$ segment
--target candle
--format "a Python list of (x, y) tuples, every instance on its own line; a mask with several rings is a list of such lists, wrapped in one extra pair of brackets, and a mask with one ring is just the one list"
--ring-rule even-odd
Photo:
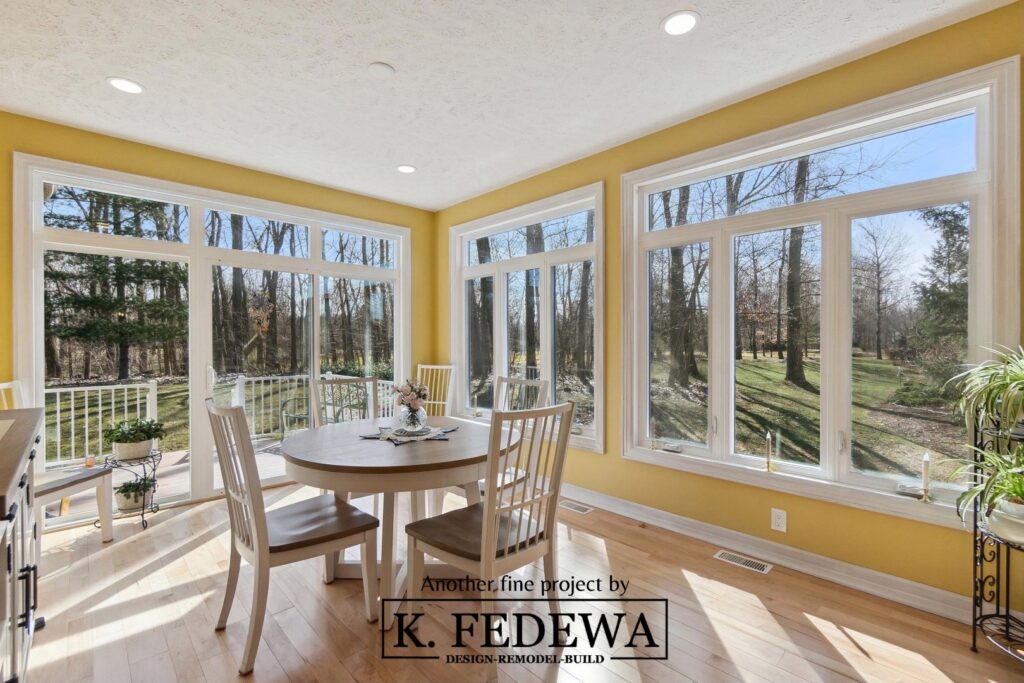
[(923, 495), (923, 499), (927, 499), (929, 490), (930, 478), (930, 467), (931, 459), (930, 454), (926, 452), (923, 456), (922, 461), (922, 471), (921, 469)]
[(766, 470), (771, 471), (772, 467), (771, 463), (772, 451), (772, 435), (770, 431), (766, 432)]
[(474, 393), (473, 400), (473, 410), (474, 416), (479, 416), (480, 414), (478, 408), (478, 395)]

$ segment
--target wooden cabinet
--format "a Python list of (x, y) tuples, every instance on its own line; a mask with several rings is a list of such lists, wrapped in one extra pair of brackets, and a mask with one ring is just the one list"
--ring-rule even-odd
[(37, 409), (0, 411), (0, 521), (0, 620), (0, 681), (6, 683), (26, 681), (27, 662), (34, 632), (46, 624), (37, 614), (39, 578), (36, 548), (40, 531), (35, 525), (33, 511), (33, 471), (43, 411)]

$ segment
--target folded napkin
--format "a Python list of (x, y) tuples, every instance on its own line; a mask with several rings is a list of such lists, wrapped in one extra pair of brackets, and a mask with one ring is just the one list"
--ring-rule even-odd
[(458, 427), (441, 429), (437, 428), (430, 429), (427, 433), (421, 435), (407, 436), (402, 436), (394, 433), (394, 430), (382, 428), (379, 433), (375, 434), (360, 435), (360, 439), (377, 440), (386, 440), (391, 442), (396, 446), (402, 445), (414, 441), (437, 440), (449, 440), (447, 435), (452, 432), (456, 431)]

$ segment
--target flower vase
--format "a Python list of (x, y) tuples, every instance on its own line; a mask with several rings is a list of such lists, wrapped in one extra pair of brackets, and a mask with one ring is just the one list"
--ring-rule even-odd
[(396, 428), (404, 430), (408, 432), (416, 432), (421, 430), (426, 427), (427, 421), (427, 414), (424, 408), (420, 407), (417, 411), (412, 409), (407, 405), (401, 405), (396, 416)]

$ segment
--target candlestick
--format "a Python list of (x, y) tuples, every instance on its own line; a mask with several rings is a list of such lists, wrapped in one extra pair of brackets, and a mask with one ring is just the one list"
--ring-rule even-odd
[(772, 471), (772, 464), (771, 460), (772, 454), (772, 435), (770, 431), (766, 432), (766, 471)]

